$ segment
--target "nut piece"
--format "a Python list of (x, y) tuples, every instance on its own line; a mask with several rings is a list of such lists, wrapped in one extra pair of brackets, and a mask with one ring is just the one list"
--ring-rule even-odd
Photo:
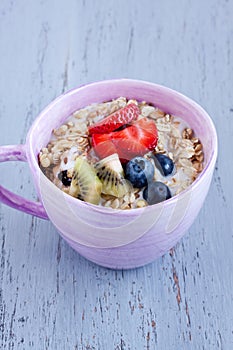
[(202, 151), (202, 145), (203, 144), (199, 143), (195, 146), (194, 151), (195, 149), (195, 153), (196, 155), (198, 151), (199, 152), (201, 149)]
[(199, 163), (203, 162), (204, 158), (203, 152), (202, 154), (201, 154), (197, 156), (196, 155), (196, 159)]
[(166, 114), (164, 119), (165, 119), (166, 124), (167, 123), (170, 123), (171, 119), (171, 115), (167, 114)]
[(193, 161), (192, 166), (193, 164), (193, 166), (196, 170), (199, 174), (203, 169), (203, 167), (202, 163), (201, 163), (197, 161)]
[(156, 110), (155, 109), (155, 108), (151, 106), (146, 105), (148, 106), (143, 106), (141, 110), (141, 114), (145, 117), (147, 117)]
[(48, 148), (44, 148), (46, 147), (42, 148), (42, 150), (41, 150), (43, 154), (48, 154), (49, 153)]
[(192, 138), (191, 140), (193, 143), (195, 145), (200, 143), (200, 140), (197, 138)]
[(68, 128), (68, 127), (67, 125), (63, 125), (61, 126), (57, 129), (54, 129), (53, 131), (54, 135), (59, 136), (64, 135), (66, 132)]
[(67, 124), (68, 128), (70, 128), (74, 126), (74, 123), (71, 121), (70, 120)]
[(136, 203), (136, 207), (138, 208), (142, 208), (148, 206), (148, 204), (145, 200), (141, 199), (139, 199)]
[(183, 139), (191, 139), (193, 135), (193, 130), (191, 128), (187, 128), (183, 130), (182, 135)]
[(49, 154), (40, 154), (40, 155), (39, 157), (41, 166), (45, 168), (49, 167), (51, 163), (49, 158), (48, 155)]
[(113, 200), (111, 204), (111, 207), (114, 209), (118, 209), (120, 204), (120, 202), (118, 198), (117, 198)]
[(130, 194), (129, 201), (130, 202), (128, 203), (133, 204), (135, 200), (135, 196), (133, 192)]
[(128, 104), (132, 104), (132, 103), (136, 105), (138, 105), (138, 102), (134, 99), (132, 99), (128, 101), (127, 104), (128, 106)]

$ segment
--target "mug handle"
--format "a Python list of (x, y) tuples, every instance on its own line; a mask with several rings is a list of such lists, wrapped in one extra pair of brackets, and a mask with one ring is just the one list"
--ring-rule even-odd
[[(0, 187), (0, 202), (24, 212), (44, 219), (48, 219), (47, 214), (41, 202), (31, 201), (24, 198), (8, 190), (1, 186)], [(7, 146), (0, 146), (0, 162), (13, 161), (22, 161), (27, 162), (26, 149), (25, 145), (11, 145)]]

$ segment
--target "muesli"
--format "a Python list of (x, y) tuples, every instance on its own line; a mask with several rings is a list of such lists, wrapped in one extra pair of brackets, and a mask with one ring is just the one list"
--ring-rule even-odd
[(91, 105), (77, 111), (67, 119), (66, 123), (53, 131), (51, 139), (46, 147), (42, 148), (38, 156), (40, 168), (49, 179), (64, 192), (72, 196), (90, 203), (116, 209), (122, 209), (141, 208), (145, 206), (155, 204), (168, 199), (184, 190), (193, 183), (203, 168), (204, 157), (202, 144), (193, 130), (180, 118), (166, 113), (144, 101), (128, 100), (122, 96), (112, 101)]

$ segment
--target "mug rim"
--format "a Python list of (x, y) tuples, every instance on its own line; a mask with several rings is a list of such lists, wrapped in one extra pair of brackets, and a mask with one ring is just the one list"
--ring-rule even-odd
[[(41, 111), (34, 121), (29, 130), (26, 137), (27, 153), (27, 157), (30, 167), (35, 171), (37, 175), (44, 175), (46, 180), (53, 184), (54, 189), (61, 191), (57, 186), (46, 177), (41, 170), (39, 166), (37, 155), (34, 154), (33, 147), (34, 140), (32, 135), (35, 130), (37, 125), (44, 116), (46, 114), (59, 102), (67, 96), (71, 96), (73, 94), (90, 86), (106, 85), (110, 84), (139, 84), (142, 88), (145, 87), (157, 88), (161, 90), (165, 93), (169, 93), (192, 106), (201, 113), (202, 117), (207, 120), (211, 130), (212, 140), (212, 145), (211, 154), (207, 163), (202, 171), (192, 184), (178, 194), (162, 202), (141, 208), (131, 208), (130, 211), (132, 214), (144, 210), (153, 210), (154, 206), (172, 205), (174, 203), (180, 198), (184, 197), (189, 192), (195, 190), (199, 183), (203, 181), (212, 165), (216, 162), (218, 151), (218, 142), (216, 129), (213, 121), (207, 112), (196, 102), (194, 100), (179, 92), (163, 85), (143, 80), (126, 78), (122, 78), (118, 79), (112, 79), (97, 81), (81, 85), (71, 89), (55, 98)], [(78, 200), (63, 191), (64, 196), (71, 201), (85, 207), (91, 207), (96, 210), (100, 206)], [(129, 216), (129, 211), (126, 210), (101, 207), (101, 210), (106, 210), (106, 213), (123, 213)]]

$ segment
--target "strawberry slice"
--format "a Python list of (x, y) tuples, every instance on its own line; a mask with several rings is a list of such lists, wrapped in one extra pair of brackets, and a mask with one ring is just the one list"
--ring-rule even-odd
[(111, 139), (111, 133), (109, 134), (93, 134), (92, 137), (92, 144), (96, 154), (102, 159), (112, 154), (117, 153), (117, 150)]
[(147, 118), (143, 118), (123, 130), (114, 133), (114, 141), (113, 141), (120, 159), (127, 161), (131, 159), (136, 156), (142, 156), (152, 150), (156, 147), (158, 138), (158, 134), (157, 129), (155, 123)]
[(139, 116), (140, 112), (139, 107), (133, 103), (130, 104), (114, 112), (100, 121), (93, 125), (89, 126), (88, 130), (90, 135), (95, 134), (101, 134), (108, 133), (117, 129), (122, 126), (131, 122), (136, 119)]
[(158, 138), (158, 134), (157, 129), (155, 123), (147, 118), (142, 118), (131, 125), (122, 130), (109, 133), (110, 134), (92, 134), (92, 143), (96, 153), (100, 158), (103, 158), (114, 153), (118, 153), (120, 159), (124, 162), (129, 160), (138, 155), (143, 155), (156, 147), (157, 142)]

